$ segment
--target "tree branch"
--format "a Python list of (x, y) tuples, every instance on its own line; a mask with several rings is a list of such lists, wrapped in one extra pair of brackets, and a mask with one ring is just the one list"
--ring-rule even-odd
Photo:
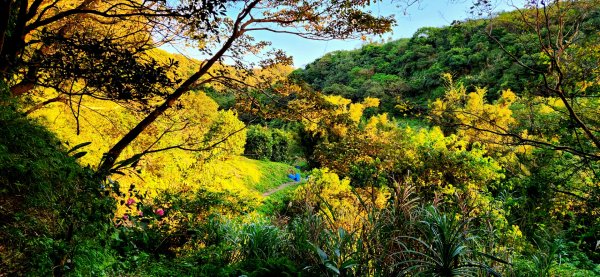
[(58, 97), (51, 98), (42, 102), (37, 104), (31, 108), (24, 112), (26, 113), (23, 114), (28, 115), (38, 110), (51, 103), (58, 102), (67, 103), (67, 99), (62, 96), (56, 96)]
[(239, 13), (233, 27), (232, 33), (217, 53), (204, 63), (199, 70), (190, 77), (183, 83), (170, 95), (166, 98), (165, 102), (150, 113), (124, 136), (105, 154), (98, 168), (97, 172), (101, 177), (105, 177), (110, 174), (110, 170), (114, 165), (116, 161), (124, 149), (142, 133), (152, 123), (167, 110), (173, 106), (177, 100), (184, 94), (189, 91), (190, 87), (210, 70), (230, 48), (234, 42), (241, 34), (239, 29), (242, 21), (247, 17), (250, 12), (261, 0), (254, 0)]

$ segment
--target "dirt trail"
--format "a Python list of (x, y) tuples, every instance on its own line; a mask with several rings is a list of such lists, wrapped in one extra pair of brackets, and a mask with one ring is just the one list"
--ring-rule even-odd
[(293, 181), (291, 182), (290, 182), (282, 184), (279, 186), (264, 193), (262, 195), (265, 197), (269, 196), (292, 185), (300, 183), (300, 182)]

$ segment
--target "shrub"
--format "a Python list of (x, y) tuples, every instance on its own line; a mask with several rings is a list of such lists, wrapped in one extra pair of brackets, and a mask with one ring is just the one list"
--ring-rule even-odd
[(254, 126), (249, 127), (247, 134), (244, 155), (248, 156), (254, 159), (269, 160), (279, 162), (287, 162), (291, 160), (289, 157), (292, 144), (292, 139), (289, 133), (281, 129), (270, 129), (266, 127), (254, 125)]
[(404, 236), (400, 237), (405, 250), (400, 253), (406, 259), (398, 264), (405, 268), (404, 273), (429, 276), (472, 276), (482, 275), (491, 276), (501, 276), (495, 270), (478, 260), (479, 254), (476, 250), (476, 239), (469, 225), (469, 221), (463, 220), (458, 220), (455, 214), (448, 214), (440, 212), (434, 207), (430, 206), (422, 210), (422, 218), (417, 224), (417, 233), (413, 236)]
[(254, 159), (258, 159), (265, 160), (270, 159), (272, 155), (272, 150), (273, 140), (271, 132), (267, 128), (259, 126), (253, 126), (249, 128), (247, 134), (246, 143), (245, 147), (244, 154)]
[(272, 133), (272, 149), (271, 160), (278, 162), (286, 162), (290, 160), (289, 156), (290, 154), (290, 139), (288, 135), (285, 131), (279, 129), (275, 129)]

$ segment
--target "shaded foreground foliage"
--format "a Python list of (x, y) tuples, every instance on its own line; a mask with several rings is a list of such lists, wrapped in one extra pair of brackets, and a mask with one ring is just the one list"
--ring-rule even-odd
[(84, 153), (76, 150), (69, 151), (47, 130), (30, 119), (22, 117), (10, 106), (1, 105), (0, 110), (0, 169), (0, 204), (1, 208), (0, 247), (0, 266), (4, 274), (61, 275), (69, 271), (75, 265), (84, 272), (100, 272), (104, 270), (105, 263), (111, 259), (112, 251), (109, 246), (108, 236), (111, 232), (112, 213), (116, 206), (116, 200), (108, 194), (109, 190), (104, 188), (103, 182), (93, 177), (93, 169), (81, 167), (75, 160)]

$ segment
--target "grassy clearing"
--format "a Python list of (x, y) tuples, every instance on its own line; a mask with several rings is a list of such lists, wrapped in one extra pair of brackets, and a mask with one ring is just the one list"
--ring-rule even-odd
[(226, 176), (231, 179), (237, 179), (235, 180), (230, 180), (235, 184), (243, 184), (247, 189), (262, 193), (277, 187), (282, 184), (291, 181), (287, 176), (288, 172), (295, 169), (291, 166), (286, 164), (268, 161), (255, 160), (244, 157), (236, 157), (225, 161), (218, 162), (211, 166), (216, 171), (218, 171), (217, 177), (220, 175)]
[[(231, 173), (236, 172), (233, 176), (240, 179), (246, 188), (253, 191), (263, 193), (276, 188), (283, 184), (293, 181), (286, 175), (291, 171), (296, 172), (300, 172), (303, 178), (306, 178), (306, 173), (286, 164), (275, 162), (260, 160), (255, 160), (244, 157), (236, 157), (236, 158), (225, 161), (218, 165), (223, 172)], [(257, 208), (257, 212), (264, 215), (271, 215), (275, 211), (284, 209), (289, 202), (291, 193), (297, 188), (300, 183), (294, 184), (274, 193), (269, 196), (264, 198), (261, 205)]]
[(246, 163), (255, 166), (259, 172), (259, 176), (258, 180), (252, 176), (249, 176), (245, 178), (246, 183), (249, 187), (262, 193), (274, 188), (278, 187), (280, 185), (291, 181), (286, 174), (290, 171), (295, 169), (291, 166), (286, 164), (268, 161), (253, 160), (245, 158), (241, 158)]
[(398, 118), (397, 121), (398, 126), (404, 128), (409, 127), (416, 130), (424, 128), (429, 128), (427, 122), (422, 119), (412, 118)]
[(269, 196), (265, 198), (261, 206), (257, 210), (260, 214), (267, 215), (272, 215), (276, 211), (280, 211), (285, 209), (287, 204), (290, 202), (292, 193), (298, 186), (305, 182), (301, 182), (296, 184), (289, 186), (281, 190), (276, 192)]

